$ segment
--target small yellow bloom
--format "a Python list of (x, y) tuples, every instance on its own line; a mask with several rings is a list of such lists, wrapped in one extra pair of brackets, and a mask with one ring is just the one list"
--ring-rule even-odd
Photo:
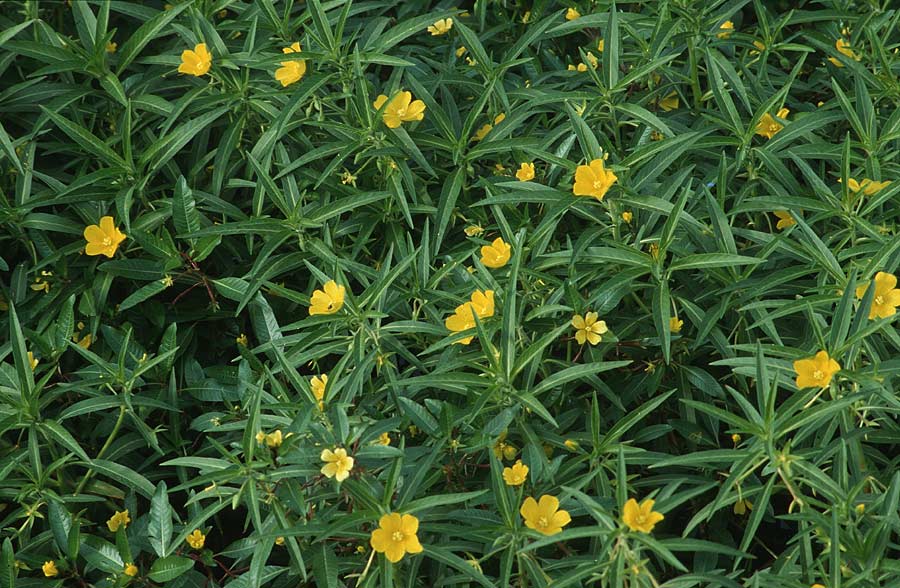
[(677, 94), (674, 90), (670, 94), (658, 101), (658, 106), (664, 111), (668, 112), (677, 109), (679, 106), (679, 99)]
[(106, 52), (111, 53), (115, 53), (117, 49), (117, 44), (116, 42), (108, 41), (106, 44), (105, 48)]
[(241, 333), (238, 337), (235, 338), (236, 343), (241, 346), (246, 347), (249, 345), (249, 341), (247, 336), (245, 333)]
[[(874, 282), (875, 290), (868, 318), (870, 319), (890, 317), (896, 315), (896, 309), (900, 304), (900, 289), (897, 288), (897, 277), (892, 274), (884, 272), (878, 272), (875, 277)], [(855, 294), (858, 299), (862, 299), (870, 284), (862, 284), (856, 288)]]
[(482, 264), (489, 268), (496, 269), (505, 266), (508, 262), (511, 256), (511, 245), (507, 243), (499, 236), (489, 245), (481, 246), (481, 260)]
[(480, 141), (484, 139), (487, 135), (493, 128), (493, 124), (486, 123), (477, 130), (473, 137), (473, 141)]
[(603, 53), (605, 49), (605, 43), (604, 39), (600, 39), (597, 48), (598, 52)]
[(313, 292), (310, 301), (309, 313), (311, 316), (323, 314), (328, 315), (338, 312), (343, 307), (346, 290), (343, 285), (338, 285), (334, 280), (330, 280), (324, 284), (323, 289), (318, 289)]
[(579, 165), (576, 170), (575, 175), (575, 181), (573, 185), (573, 194), (577, 196), (592, 196), (598, 200), (602, 200), (611, 186), (616, 182), (618, 178), (611, 170), (605, 169), (603, 159), (594, 159), (587, 165)]
[(551, 495), (542, 495), (538, 502), (532, 497), (527, 497), (520, 508), (520, 513), (524, 520), (527, 527), (548, 536), (561, 532), (563, 527), (571, 523), (571, 517), (567, 511), (559, 509), (559, 500)]
[(191, 534), (186, 537), (186, 541), (191, 548), (201, 550), (204, 546), (206, 537), (199, 529), (195, 529)]
[(131, 521), (128, 509), (121, 512), (116, 511), (112, 517), (107, 521), (107, 525), (110, 532), (116, 533), (119, 528), (127, 528), (127, 526)]
[(864, 503), (860, 503), (855, 506), (855, 510), (858, 515), (860, 515), (864, 514), (866, 508)]
[(655, 501), (651, 499), (646, 499), (639, 505), (635, 499), (631, 498), (625, 504), (623, 510), (622, 519), (624, 523), (630, 530), (645, 533), (650, 533), (656, 524), (665, 518), (661, 513), (653, 511)]
[(572, 439), (566, 439), (563, 444), (568, 450), (573, 452), (577, 451), (580, 447), (579, 443)]
[(577, 9), (573, 7), (567, 9), (565, 16), (566, 20), (570, 21), (578, 19), (581, 15)]
[(349, 170), (345, 170), (341, 176), (341, 183), (344, 185), (351, 185), (356, 188), (356, 184), (358, 177), (350, 172)]
[(720, 32), (716, 34), (716, 37), (720, 39), (728, 39), (731, 35), (734, 30), (734, 25), (732, 21), (728, 20), (721, 24), (719, 28)]
[(275, 544), (279, 546), (283, 546), (285, 543), (285, 537), (281, 536), (277, 536), (275, 540)]
[(676, 317), (670, 317), (669, 324), (670, 332), (675, 333), (679, 333), (682, 329), (684, 322)]
[(414, 554), (422, 552), (423, 548), (418, 540), (417, 533), (419, 522), (415, 516), (409, 514), (391, 513), (382, 516), (379, 521), (379, 528), (373, 531), (370, 538), (370, 545), (377, 553), (384, 553), (388, 560), (393, 563), (400, 561), (407, 553)]
[(753, 42), (753, 46), (757, 49), (753, 50), (750, 50), (749, 54), (751, 55), (758, 54), (762, 51), (764, 51), (768, 48), (765, 44), (758, 40)]
[(813, 584), (812, 584), (810, 588), (826, 588), (823, 584), (815, 583)]
[(260, 444), (264, 443), (266, 436), (265, 432), (261, 431), (260, 431), (256, 434), (255, 438), (256, 442)]
[(780, 230), (783, 230), (789, 227), (797, 224), (796, 221), (789, 212), (785, 211), (777, 210), (778, 211), (773, 211), (774, 215), (779, 219), (775, 227)]
[(40, 360), (36, 358), (32, 352), (28, 350), (27, 355), (31, 371), (34, 371), (40, 362)]
[(752, 502), (748, 500), (742, 499), (738, 499), (733, 506), (733, 512), (738, 515), (743, 515), (747, 512), (752, 510), (753, 506)]
[(567, 70), (570, 71), (586, 72), (588, 68), (587, 69), (587, 65), (583, 63), (579, 63), (577, 66), (570, 64), (568, 65)]
[(608, 332), (608, 328), (604, 320), (598, 321), (598, 313), (594, 312), (587, 312), (584, 316), (580, 315), (575, 315), (572, 317), (571, 324), (576, 330), (575, 339), (582, 346), (587, 340), (591, 345), (595, 345), (602, 341), (602, 335)]
[(526, 162), (522, 162), (519, 169), (515, 174), (517, 179), (520, 181), (529, 181), (535, 178), (535, 170), (534, 163)]
[(797, 375), (796, 381), (796, 385), (800, 388), (814, 387), (821, 388), (827, 387), (830, 383), (832, 378), (841, 368), (840, 364), (829, 356), (826, 351), (819, 351), (814, 357), (798, 360), (793, 363), (793, 367)]
[(389, 102), (386, 95), (379, 95), (373, 104), (375, 109), (380, 110), (384, 105), (383, 116), (383, 121), (388, 128), (397, 128), (401, 126), (403, 122), (407, 122), (420, 121), (424, 119), (424, 113), (426, 106), (422, 100), (413, 100), (412, 94), (407, 91), (400, 91), (392, 97)]
[(457, 58), (461, 57), (467, 52), (467, 48), (465, 46), (461, 46), (456, 49), (455, 54)]
[(517, 460), (513, 466), (504, 468), (502, 472), (502, 476), (506, 484), (510, 486), (517, 486), (522, 485), (526, 481), (529, 470), (528, 466), (523, 464), (521, 460)]
[(112, 259), (120, 244), (128, 237), (115, 226), (114, 219), (110, 216), (105, 216), (100, 219), (99, 225), (90, 225), (85, 228), (83, 235), (87, 242), (85, 253), (90, 256), (103, 255)]
[(586, 58), (592, 69), (597, 69), (599, 65), (598, 58), (590, 52), (586, 52)]
[[(280, 62), (282, 67), (278, 68), (275, 73), (275, 79), (279, 81), (284, 88), (302, 79), (307, 70), (306, 60), (292, 60)], [(298, 53), (302, 53), (301, 47), (299, 42), (294, 42), (291, 46), (282, 48), (283, 54)]]
[[(482, 320), (493, 316), (495, 308), (494, 301), (494, 292), (491, 290), (481, 291), (477, 290), (472, 293), (470, 301), (458, 306), (455, 310), (455, 313), (445, 320), (445, 327), (452, 332), (461, 332), (475, 327), (475, 316)], [(469, 344), (474, 337), (470, 336), (462, 339), (457, 343), (464, 344)]]
[(621, 217), (624, 222), (629, 224), (632, 222), (633, 218), (633, 213), (630, 211), (624, 211), (621, 213)]
[(139, 572), (138, 567), (132, 563), (129, 563), (125, 565), (123, 572), (126, 575), (130, 577), (136, 577)]
[(731, 439), (734, 445), (736, 446), (740, 443), (741, 439), (741, 435), (735, 433), (731, 435)]
[[(852, 60), (860, 61), (862, 57), (857, 54), (850, 48), (850, 44), (842, 38), (838, 38), (835, 43), (835, 47), (838, 52)], [(843, 63), (835, 57), (829, 57), (828, 60), (837, 67), (844, 67)]]
[[(865, 178), (860, 182), (852, 178), (848, 178), (848, 188), (855, 193), (862, 191), (865, 196), (872, 196), (889, 185), (890, 185), (891, 181), (881, 181), (881, 182)], [(839, 182), (841, 181), (839, 177)]]
[(325, 464), (319, 471), (328, 478), (335, 478), (337, 482), (341, 482), (349, 477), (351, 471), (354, 465), (354, 458), (347, 455), (346, 449), (342, 448), (337, 448), (333, 450), (328, 449), (324, 449), (319, 457)]
[(42, 570), (46, 578), (47, 577), (53, 577), (58, 576), (59, 572), (53, 560), (50, 560), (45, 562), (42, 566)]
[(377, 443), (383, 446), (388, 446), (391, 444), (391, 440), (390, 436), (388, 432), (383, 432), (379, 437)]
[(427, 31), (433, 36), (439, 36), (443, 35), (447, 33), (451, 30), (453, 23), (453, 18), (445, 18), (435, 22), (431, 25), (427, 27)]
[[(765, 113), (761, 118), (756, 127), (756, 134), (771, 139), (784, 128), (783, 124), (774, 118), (769, 113)], [(776, 115), (778, 119), (786, 119), (790, 111), (786, 108), (781, 108)]]
[(323, 374), (319, 376), (313, 376), (310, 381), (310, 387), (313, 394), (318, 403), (319, 410), (324, 410), (324, 400), (328, 378), (328, 374)]
[(89, 349), (93, 341), (93, 337), (91, 333), (87, 333), (87, 334), (79, 339), (75, 340), (76, 344), (80, 347), (84, 349)]
[(182, 62), (177, 70), (181, 73), (197, 76), (203, 76), (209, 71), (212, 61), (212, 57), (205, 43), (200, 43), (195, 46), (194, 50), (184, 50), (181, 55)]
[(470, 225), (464, 229), (464, 233), (469, 237), (474, 237), (479, 235), (483, 233), (484, 229), (479, 225)]
[(524, 25), (525, 24), (529, 23), (531, 21), (531, 17), (532, 15), (530, 10), (526, 10), (523, 15), (521, 21)]
[(266, 434), (265, 439), (266, 445), (270, 448), (276, 448), (280, 447), (283, 442), (283, 436), (281, 430), (277, 430), (271, 433)]

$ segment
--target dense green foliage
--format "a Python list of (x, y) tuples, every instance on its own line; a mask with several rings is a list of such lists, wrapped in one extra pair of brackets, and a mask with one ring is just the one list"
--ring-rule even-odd
[[(249, 588), (375, 586), (778, 588), (900, 586), (898, 440), (900, 349), (891, 276), (900, 266), (898, 152), (900, 133), (900, 13), (890, 0), (443, 1), (255, 0), (7, 2), (0, 10), (0, 588), (148, 586)], [(556, 531), (522, 504), (545, 495), (556, 497), (571, 520)], [(665, 516), (655, 526), (624, 507), (633, 497)], [(616, 175), (583, 181), (596, 197), (574, 195), (591, 162)], [(416, 516), (420, 554), (408, 527), (390, 527), (389, 512)], [(511, 247), (511, 258), (492, 262), (481, 250), (499, 237)], [(410, 550), (395, 564), (372, 548), (392, 541)], [(590, 312), (606, 323), (589, 333), (572, 328)], [(508, 485), (516, 460), (529, 467), (523, 485)], [(466, 304), (473, 292), (491, 290), (495, 302)], [(343, 304), (325, 287), (330, 280), (346, 289)], [(522, 163), (534, 163), (533, 180), (516, 178)], [(837, 364), (802, 362), (824, 350)], [(401, 89), (424, 104), (394, 104)]]

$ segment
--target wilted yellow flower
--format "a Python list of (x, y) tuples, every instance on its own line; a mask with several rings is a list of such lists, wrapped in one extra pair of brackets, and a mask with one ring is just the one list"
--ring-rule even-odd
[[(835, 47), (838, 52), (852, 60), (860, 61), (862, 57), (857, 54), (850, 48), (850, 44), (842, 38), (838, 38), (835, 43)], [(829, 57), (828, 60), (837, 67), (844, 67), (840, 60), (834, 57)]]
[(679, 106), (679, 99), (677, 93), (673, 91), (662, 99), (658, 100), (658, 106), (664, 111), (668, 112), (678, 108)]
[(635, 499), (631, 498), (625, 504), (623, 510), (622, 519), (625, 524), (630, 530), (645, 533), (650, 533), (656, 524), (664, 519), (664, 515), (658, 512), (653, 511), (653, 507), (655, 502), (653, 499), (646, 499), (639, 505)]
[(39, 363), (40, 363), (40, 360), (36, 359), (33, 353), (34, 352), (28, 351), (27, 356), (29, 363), (31, 371), (34, 371)]
[[(774, 118), (767, 112), (761, 118), (756, 127), (756, 134), (770, 139), (783, 129), (784, 125)], [(777, 119), (786, 119), (790, 111), (786, 108), (781, 108), (777, 113)]]
[(116, 533), (119, 528), (127, 528), (127, 526), (131, 521), (128, 509), (121, 512), (116, 511), (112, 517), (107, 521), (107, 525), (110, 532)]
[(115, 226), (114, 219), (110, 216), (105, 216), (100, 219), (99, 225), (89, 225), (84, 230), (83, 235), (87, 242), (85, 253), (90, 256), (103, 255), (112, 258), (120, 244), (128, 237)]
[(489, 245), (481, 246), (481, 263), (487, 267), (495, 269), (505, 266), (508, 262), (511, 256), (511, 245), (507, 243), (499, 236)]
[(596, 56), (594, 56), (592, 52), (587, 52), (586, 54), (586, 58), (592, 69), (597, 69), (599, 65), (599, 62)]
[(624, 222), (629, 224), (632, 222), (633, 218), (633, 213), (630, 211), (624, 211), (621, 213), (621, 217)]
[(573, 452), (577, 451), (580, 447), (579, 443), (573, 439), (566, 439), (563, 444), (568, 450)]
[(531, 19), (531, 12), (530, 10), (526, 10), (523, 15), (521, 21), (524, 25), (525, 24), (529, 23)]
[(115, 53), (117, 49), (117, 44), (116, 42), (108, 41), (106, 44), (105, 48), (106, 52), (111, 53)]
[(669, 324), (669, 328), (672, 333), (679, 333), (682, 329), (684, 322), (676, 317), (670, 317)]
[(184, 50), (181, 55), (182, 62), (177, 70), (181, 73), (197, 76), (205, 75), (211, 67), (212, 57), (205, 43), (196, 44), (193, 50)]
[(271, 433), (265, 435), (265, 441), (266, 445), (270, 448), (276, 448), (280, 447), (283, 442), (283, 436), (281, 430), (277, 430)]
[(391, 444), (391, 440), (390, 436), (388, 432), (384, 432), (380, 434), (377, 443), (383, 446), (388, 446)]
[(336, 313), (343, 307), (346, 289), (343, 285), (338, 285), (334, 280), (330, 280), (324, 284), (323, 289), (318, 289), (313, 292), (310, 301), (309, 313), (311, 316), (323, 314), (328, 315)]
[[(481, 291), (477, 290), (472, 293), (470, 301), (458, 306), (455, 310), (455, 314), (445, 319), (445, 326), (452, 332), (461, 332), (475, 327), (475, 318), (476, 314), (480, 320), (494, 315), (494, 292), (491, 290)], [(470, 336), (457, 341), (457, 343), (464, 344), (469, 344), (474, 337)]]
[(582, 346), (587, 340), (591, 345), (595, 345), (602, 341), (602, 335), (608, 332), (608, 328), (604, 320), (598, 321), (598, 313), (594, 312), (587, 312), (584, 316), (580, 315), (575, 315), (572, 317), (571, 324), (576, 330), (575, 339)]
[(522, 485), (526, 481), (529, 470), (528, 466), (523, 464), (521, 460), (517, 460), (513, 466), (504, 468), (502, 472), (502, 476), (506, 484), (510, 486), (517, 486)]
[(427, 31), (433, 36), (439, 36), (443, 35), (447, 33), (451, 30), (453, 23), (453, 18), (445, 18), (435, 22), (431, 25), (427, 27)]
[(793, 368), (797, 374), (796, 385), (800, 388), (812, 387), (823, 388), (829, 385), (834, 374), (841, 370), (840, 364), (829, 356), (826, 351), (819, 351), (814, 357), (798, 360), (793, 363)]
[(757, 40), (753, 42), (753, 46), (757, 49), (753, 50), (750, 50), (749, 54), (751, 55), (758, 54), (762, 51), (764, 51), (768, 48), (765, 44)]
[(580, 18), (581, 15), (577, 9), (573, 7), (571, 7), (566, 10), (565, 19), (571, 21)]
[(245, 333), (241, 333), (238, 337), (235, 338), (236, 343), (239, 345), (246, 347), (248, 346), (249, 342), (247, 335)]
[(87, 334), (80, 338), (73, 338), (77, 345), (84, 349), (89, 349), (93, 341), (93, 337), (91, 333), (87, 333)]
[[(892, 274), (884, 272), (878, 272), (874, 279), (874, 284), (875, 290), (868, 317), (869, 319), (882, 318), (886, 318), (896, 314), (896, 309), (900, 304), (900, 289), (897, 288), (897, 277)], [(870, 284), (862, 284), (856, 288), (855, 294), (858, 299), (862, 299)]]
[(191, 534), (186, 537), (186, 541), (192, 549), (202, 549), (204, 546), (206, 537), (199, 529), (195, 529)]
[(773, 211), (774, 215), (779, 219), (776, 225), (776, 229), (782, 230), (789, 227), (797, 224), (796, 221), (789, 212), (785, 211), (777, 210)]
[(351, 471), (354, 465), (354, 458), (347, 455), (346, 449), (342, 448), (337, 448), (333, 450), (325, 449), (321, 453), (320, 458), (325, 464), (321, 469), (321, 473), (328, 478), (334, 477), (336, 481), (341, 482), (349, 477)]
[(137, 576), (139, 570), (137, 566), (132, 563), (127, 563), (124, 568), (123, 572), (126, 576), (133, 577)]
[(597, 48), (598, 52), (603, 53), (605, 49), (605, 43), (604, 39), (600, 39)]
[(720, 32), (716, 34), (716, 37), (720, 39), (728, 39), (731, 35), (734, 29), (734, 25), (732, 21), (728, 20), (721, 24), (719, 28)]
[(559, 500), (551, 495), (542, 495), (538, 502), (532, 497), (527, 497), (520, 508), (520, 513), (524, 520), (527, 527), (546, 535), (553, 535), (561, 532), (563, 527), (571, 523), (571, 517), (567, 511), (559, 509)]
[[(282, 67), (278, 68), (275, 73), (275, 79), (279, 81), (284, 88), (302, 79), (306, 72), (307, 66), (305, 60), (291, 60), (280, 62)], [(283, 54), (301, 53), (301, 46), (299, 42), (294, 42), (291, 46), (282, 48)]]
[(579, 165), (576, 170), (575, 175), (575, 181), (573, 187), (573, 193), (577, 196), (592, 196), (598, 200), (602, 200), (609, 189), (618, 179), (616, 175), (610, 170), (605, 169), (603, 159), (594, 159), (587, 165)]
[(401, 126), (403, 122), (420, 121), (424, 119), (424, 113), (426, 106), (422, 100), (413, 100), (411, 92), (405, 91), (401, 91), (395, 94), (389, 102), (387, 96), (383, 94), (378, 96), (373, 104), (375, 109), (380, 110), (384, 105), (383, 116), (383, 121), (388, 128), (397, 128)]
[(45, 561), (45, 562), (42, 566), (42, 570), (46, 578), (47, 577), (53, 577), (58, 576), (59, 572), (53, 560)]
[(470, 225), (464, 229), (464, 233), (469, 237), (477, 236), (484, 232), (484, 229), (479, 225)]
[(567, 70), (570, 71), (586, 72), (587, 70), (587, 65), (583, 63), (580, 63), (576, 66), (570, 63), (567, 67)]
[(752, 511), (753, 505), (751, 501), (743, 499), (738, 499), (733, 506), (733, 512), (738, 515), (744, 515), (748, 511)]
[(455, 54), (457, 58), (461, 57), (467, 52), (467, 48), (465, 46), (461, 46), (456, 49)]
[(535, 178), (535, 170), (534, 163), (526, 162), (522, 162), (520, 166), (516, 173), (516, 178), (520, 181), (529, 181)]
[[(889, 185), (890, 185), (891, 181), (877, 181), (865, 178), (860, 182), (853, 178), (848, 178), (848, 188), (855, 193), (862, 191), (865, 196), (872, 196)], [(842, 181), (839, 177), (838, 182)]]
[(370, 542), (371, 547), (378, 553), (384, 553), (388, 560), (393, 563), (400, 561), (406, 553), (414, 554), (424, 551), (417, 537), (417, 532), (419, 525), (418, 519), (414, 515), (395, 513), (382, 515), (379, 521), (379, 528), (374, 530), (371, 535)]
[(313, 376), (310, 381), (310, 388), (315, 398), (318, 402), (318, 406), (320, 410), (324, 410), (324, 400), (328, 378), (327, 374), (323, 374), (319, 376)]

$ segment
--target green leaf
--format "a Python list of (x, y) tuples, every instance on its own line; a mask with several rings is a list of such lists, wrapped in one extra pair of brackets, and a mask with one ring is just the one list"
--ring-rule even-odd
[(168, 582), (177, 578), (193, 568), (195, 562), (188, 558), (176, 555), (172, 555), (158, 559), (153, 562), (148, 575), (151, 580), (162, 583)]
[(150, 521), (148, 527), (148, 537), (151, 547), (158, 557), (166, 557), (169, 553), (169, 547), (173, 532), (172, 515), (172, 510), (169, 503), (167, 487), (164, 480), (157, 484), (156, 490), (151, 500), (150, 513)]

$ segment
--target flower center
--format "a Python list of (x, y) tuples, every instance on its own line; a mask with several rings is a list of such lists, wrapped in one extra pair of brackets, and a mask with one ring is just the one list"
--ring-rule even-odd
[(824, 374), (820, 369), (819, 371), (818, 369), (814, 371), (812, 375), (815, 380), (821, 380), (824, 378)]
[(884, 303), (884, 297), (880, 295), (874, 298), (873, 302), (877, 305), (883, 305)]
[(542, 516), (538, 519), (537, 524), (537, 526), (543, 529), (548, 527), (549, 526), (549, 522), (547, 518), (548, 517)]
[(603, 188), (604, 187), (604, 183), (602, 179), (598, 179), (593, 182), (593, 187), (598, 190)]
[(112, 241), (111, 237), (107, 236), (102, 240), (102, 244), (107, 247), (112, 245)]
[(646, 523), (646, 516), (643, 514), (638, 514), (636, 518), (636, 522), (638, 525), (642, 525)]
[(405, 538), (403, 533), (400, 531), (397, 531), (393, 532), (391, 537), (394, 542), (402, 542)]
[(397, 111), (397, 115), (398, 117), (402, 117), (406, 116), (407, 110), (406, 108), (399, 108)]

